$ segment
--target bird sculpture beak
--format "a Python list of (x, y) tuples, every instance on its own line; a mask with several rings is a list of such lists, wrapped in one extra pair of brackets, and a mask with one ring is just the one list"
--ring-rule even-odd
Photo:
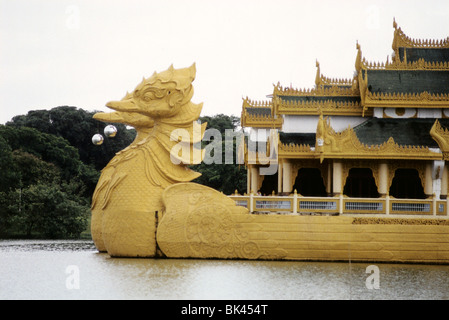
[(121, 123), (126, 124), (132, 126), (136, 128), (150, 128), (154, 127), (154, 120), (147, 116), (141, 114), (135, 113), (123, 112), (117, 111), (112, 112), (108, 113), (101, 112), (94, 114), (93, 118), (99, 121), (110, 123)]
[(125, 114), (118, 112), (112, 112), (110, 113), (100, 112), (95, 114), (94, 114), (93, 118), (99, 121), (106, 122), (119, 123), (123, 123), (126, 119), (122, 116)]
[(139, 110), (138, 108), (132, 100), (122, 100), (120, 101), (111, 101), (107, 103), (106, 102), (106, 106), (114, 110), (124, 112), (138, 112)]

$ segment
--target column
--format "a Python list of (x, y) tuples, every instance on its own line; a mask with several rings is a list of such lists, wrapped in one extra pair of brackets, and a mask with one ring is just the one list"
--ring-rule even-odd
[(447, 199), (448, 187), (448, 169), (446, 165), (443, 168), (442, 176), (441, 181), (441, 192), (440, 199)]
[(291, 163), (287, 161), (285, 161), (283, 165), (283, 176), (282, 174), (283, 180), (283, 193), (286, 193), (284, 194), (290, 193), (292, 188), (291, 181)]
[(425, 173), (425, 187), (424, 192), (428, 198), (432, 198), (433, 194), (433, 181), (432, 176), (433, 162), (428, 162), (427, 164), (426, 162)]
[(281, 194), (283, 191), (283, 161), (279, 159), (278, 162), (278, 194)]
[(381, 196), (381, 197), (385, 197), (389, 192), (388, 187), (388, 164), (384, 162), (380, 162), (382, 163), (379, 163), (379, 172), (378, 191)]
[(442, 182), (444, 173), (445, 165), (445, 161), (438, 160), (433, 162), (432, 174), (433, 186), (433, 195), (434, 193), (437, 199), (441, 199), (442, 191)]
[(332, 174), (332, 163), (330, 162), (328, 162), (327, 167), (327, 177), (326, 190), (327, 196), (332, 196), (332, 183), (333, 179)]
[(342, 194), (343, 190), (342, 179), (342, 164), (340, 161), (334, 160), (333, 165), (333, 191), (334, 195), (338, 195)]
[(250, 194), (251, 192), (251, 167), (252, 166), (248, 165), (247, 170), (247, 194)]
[(253, 166), (252, 168), (251, 166), (251, 192), (257, 194), (259, 186), (258, 187), (259, 176), (259, 172), (258, 167)]

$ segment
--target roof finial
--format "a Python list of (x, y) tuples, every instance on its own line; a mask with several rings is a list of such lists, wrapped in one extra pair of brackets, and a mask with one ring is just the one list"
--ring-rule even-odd
[(355, 65), (356, 71), (359, 73), (362, 66), (362, 55), (361, 48), (357, 40), (356, 44), (357, 54)]
[(315, 83), (317, 88), (321, 83), (321, 79), (320, 66), (318, 60), (316, 60), (316, 65), (317, 69)]
[(397, 24), (395, 20), (395, 17), (393, 17), (393, 25), (394, 29), (397, 29)]

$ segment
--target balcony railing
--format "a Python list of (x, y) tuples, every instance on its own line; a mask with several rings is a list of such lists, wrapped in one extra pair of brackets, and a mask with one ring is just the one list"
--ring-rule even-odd
[(228, 196), (235, 201), (237, 205), (245, 207), (252, 213), (264, 213), (305, 214), (309, 213), (336, 214), (342, 214), (346, 213), (355, 214), (379, 214), (392, 215), (397, 214), (404, 215), (422, 215), (449, 216), (448, 204), (449, 200), (440, 200), (434, 197), (433, 199), (398, 199), (388, 196), (381, 198), (350, 198), (345, 196), (331, 197), (306, 197), (296, 194), (288, 196), (276, 196), (240, 195), (235, 195)]

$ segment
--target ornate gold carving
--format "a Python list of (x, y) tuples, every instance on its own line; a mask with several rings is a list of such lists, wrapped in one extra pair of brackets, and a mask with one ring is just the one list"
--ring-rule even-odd
[(165, 255), (172, 258), (215, 258), (230, 259), (234, 258), (247, 259), (283, 259), (288, 252), (281, 248), (279, 241), (273, 240), (270, 233), (264, 231), (263, 222), (259, 217), (249, 214), (248, 209), (236, 206), (234, 201), (213, 189), (193, 183), (180, 183), (167, 188), (164, 192), (163, 197), (166, 210), (158, 226), (157, 235), (157, 241), (160, 248)]
[(352, 224), (378, 224), (382, 225), (387, 224), (387, 225), (391, 224), (408, 225), (449, 225), (449, 220), (437, 219), (412, 219), (390, 218), (377, 218), (367, 217), (365, 218), (354, 218)]
[(320, 66), (318, 61), (316, 61), (317, 72), (315, 81), (316, 87), (323, 86), (353, 86), (355, 81), (355, 79), (354, 78), (350, 79), (344, 79), (330, 78), (323, 76), (320, 72)]
[[(190, 67), (183, 69), (175, 69), (171, 65), (166, 71), (155, 73), (149, 78), (142, 81), (133, 92), (126, 95), (122, 100), (109, 102), (107, 106), (117, 111), (110, 115), (102, 113), (95, 116), (97, 119), (124, 123), (136, 126), (138, 133), (136, 141), (127, 148), (117, 154), (103, 170), (92, 200), (92, 235), (97, 248), (101, 251), (105, 250), (112, 256), (137, 256), (144, 257), (156, 255), (155, 233), (157, 213), (163, 211), (162, 193), (165, 188), (175, 183), (190, 181), (201, 175), (189, 169), (187, 165), (201, 162), (205, 150), (194, 150), (193, 144), (202, 140), (206, 124), (201, 125), (196, 122), (202, 109), (202, 104), (196, 105), (190, 101), (193, 95), (193, 81), (196, 73), (195, 64)], [(185, 150), (190, 150), (188, 155), (174, 147), (179, 145), (185, 146)]]
[(426, 170), (426, 163), (422, 161), (389, 161), (388, 164), (388, 179), (387, 190), (389, 190), (392, 184), (397, 169), (416, 169), (420, 178), (423, 189), (424, 190), (426, 190), (426, 176), (425, 178)]
[(246, 113), (245, 112), (242, 116), (242, 125), (247, 127), (272, 128), (281, 128), (283, 120), (282, 117), (276, 118), (270, 116), (264, 115), (253, 115)]
[(301, 144), (279, 144), (279, 156), (282, 158), (309, 158), (320, 159), (321, 163), (325, 158), (350, 159), (409, 159), (432, 160), (441, 160), (442, 154), (431, 150), (425, 146), (409, 146), (397, 144), (391, 136), (386, 142), (379, 145), (368, 145), (361, 143), (353, 129), (349, 127), (345, 130), (341, 132), (335, 132), (331, 126), (329, 118), (324, 119), (321, 114), (317, 125), (315, 149), (309, 145)]
[(437, 119), (435, 122), (430, 131), (430, 133), (433, 138), (438, 144), (443, 154), (443, 160), (449, 161), (449, 131), (447, 128), (443, 128)]
[(386, 107), (411, 107), (428, 108), (445, 107), (449, 107), (449, 94), (431, 94), (426, 91), (419, 93), (374, 93), (366, 89), (364, 97), (362, 104), (366, 107), (375, 107), (379, 106)]
[(310, 158), (312, 152), (313, 155), (313, 152), (310, 146), (311, 145), (303, 144), (288, 144), (280, 143), (279, 146), (279, 155), (280, 157), (285, 156), (291, 158), (293, 153), (295, 158), (300, 158), (304, 157), (306, 158)]
[(354, 87), (349, 88), (345, 86), (340, 86), (336, 85), (329, 87), (320, 86), (316, 88), (308, 89), (299, 89), (288, 87), (282, 87), (279, 83), (274, 86), (273, 97), (282, 96), (359, 96), (359, 91), (357, 86), (352, 86)]
[(363, 58), (362, 65), (362, 69), (373, 70), (436, 70), (449, 71), (449, 62), (445, 61), (441, 62), (428, 62), (421, 58), (420, 60), (408, 62), (406, 61), (400, 61), (400, 59), (396, 59), (390, 63), (387, 59), (387, 63), (381, 62), (368, 62)]
[[(437, 62), (429, 62), (422, 59), (415, 61), (408, 62), (407, 57), (406, 48), (449, 48), (449, 38), (443, 41), (427, 40), (414, 40), (406, 37), (400, 28), (398, 28), (396, 22), (394, 22), (395, 31), (393, 43), (393, 48), (395, 55), (390, 63), (388, 56), (386, 62), (367, 62), (362, 56), (362, 52), (359, 44), (357, 42), (357, 49), (358, 51), (355, 65), (358, 75), (358, 80), (360, 89), (361, 103), (364, 112), (369, 107), (408, 107), (413, 106), (421, 108), (449, 107), (449, 94), (432, 94), (428, 92), (414, 93), (373, 93), (368, 90), (368, 77), (367, 70), (434, 70), (449, 71), (449, 62), (445, 61)], [(404, 47), (404, 59), (400, 61), (398, 47)]]
[[(431, 160), (441, 159), (441, 154), (436, 152), (431, 151), (428, 147), (420, 146), (403, 146), (396, 143), (392, 137), (382, 144), (378, 145), (366, 145), (360, 142), (354, 130), (350, 127), (343, 131), (338, 133), (334, 131), (330, 124), (329, 117), (326, 121), (321, 116), (317, 128), (317, 151), (321, 160), (325, 158), (345, 158), (370, 159), (374, 158), (385, 159), (400, 159), (404, 158), (415, 159), (433, 159)], [(319, 138), (323, 141), (323, 145), (319, 147), (318, 142)]]
[(432, 39), (413, 39), (405, 35), (405, 34), (400, 27), (399, 28), (394, 18), (393, 24), (394, 30), (394, 36), (392, 46), (393, 51), (397, 51), (399, 47), (412, 48), (449, 48), (449, 36), (445, 39), (438, 40)]
[(256, 101), (252, 100), (247, 97), (244, 99), (243, 100), (243, 108), (268, 108), (272, 109), (273, 105), (271, 101)]
[[(276, 113), (273, 109), (273, 103), (270, 101), (253, 101), (247, 98), (243, 100), (241, 120), (242, 126), (252, 127), (267, 128), (281, 128), (283, 123), (283, 117), (277, 117)], [(252, 114), (248, 111), (252, 108), (271, 108), (271, 115), (257, 114)]]
[[(336, 102), (331, 100), (319, 101), (287, 101), (279, 99), (277, 109), (279, 114), (315, 115), (319, 115), (321, 111), (324, 115), (337, 115), (358, 116), (362, 116), (362, 108), (359, 102), (350, 102), (346, 101), (340, 102)], [(368, 113), (372, 116), (372, 111)]]

